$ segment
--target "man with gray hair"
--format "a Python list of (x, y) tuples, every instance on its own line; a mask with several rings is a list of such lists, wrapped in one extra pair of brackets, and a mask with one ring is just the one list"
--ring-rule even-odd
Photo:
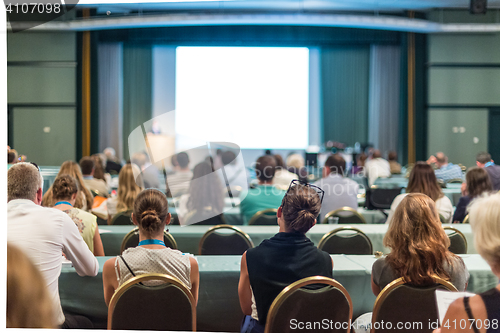
[(441, 179), (445, 182), (449, 181), (453, 179), (464, 179), (464, 177), (460, 166), (456, 165), (452, 163), (448, 163), (448, 157), (442, 152), (437, 152), (434, 156), (430, 156), (428, 160), (427, 159), (427, 164), (435, 164), (437, 168), (435, 171), (436, 178)]
[(58, 279), (62, 269), (63, 254), (69, 259), (80, 276), (96, 276), (99, 270), (98, 262), (80, 235), (78, 228), (69, 216), (63, 212), (56, 209), (41, 207), (43, 179), (36, 165), (29, 163), (17, 163), (8, 170), (7, 188), (8, 192), (7, 215), (7, 241), (19, 247), (30, 259), (43, 275), (54, 306), (55, 321), (61, 328), (94, 328), (90, 320), (82, 316), (64, 314), (60, 303), (58, 287)]
[(114, 174), (118, 174), (120, 171), (122, 166), (119, 162), (118, 157), (117, 159), (115, 151), (112, 147), (108, 147), (104, 149), (103, 153), (105, 154), (106, 158), (106, 165), (105, 169), (107, 173)]

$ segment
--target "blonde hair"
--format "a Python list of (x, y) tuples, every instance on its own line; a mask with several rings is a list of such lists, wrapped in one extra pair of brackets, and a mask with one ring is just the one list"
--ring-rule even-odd
[(35, 200), (37, 192), (43, 185), (43, 179), (39, 171), (32, 163), (21, 162), (13, 165), (8, 171), (8, 177), (7, 181), (8, 191), (8, 201), (16, 199), (24, 199)]
[(299, 154), (292, 154), (286, 158), (286, 164), (288, 167), (292, 167), (298, 169), (304, 167), (305, 161), (304, 163), (304, 158)]
[[(85, 207), (89, 212), (91, 210), (93, 203), (93, 196), (89, 190), (88, 190), (83, 181), (83, 178), (79, 164), (73, 161), (65, 161), (61, 166), (57, 176), (65, 174), (72, 176), (77, 181), (79, 190), (76, 198), (75, 207), (82, 209)], [(42, 201), (42, 205), (48, 207), (53, 207), (56, 202), (53, 196), (52, 189), (52, 185), (44, 195)]]
[(391, 252), (386, 256), (386, 261), (395, 271), (398, 276), (415, 285), (424, 285), (433, 283), (432, 276), (436, 276), (450, 281), (449, 273), (445, 269), (445, 264), (452, 265), (452, 258), (456, 257), (448, 250), (450, 242), (441, 224), (435, 202), (425, 194), (417, 193), (408, 193), (397, 207), (383, 241), (385, 246), (391, 248)]
[(492, 266), (500, 266), (500, 192), (491, 195), (485, 194), (474, 199), (469, 206), (469, 218), (474, 236), (474, 245), (480, 255)]
[(56, 328), (54, 321), (53, 304), (46, 287), (44, 278), (40, 272), (32, 263), (24, 253), (16, 247), (8, 243), (7, 246), (7, 305), (6, 328)]
[(139, 175), (140, 171), (139, 167), (136, 164), (129, 163), (122, 167), (119, 173), (118, 183), (117, 212), (132, 210), (134, 206), (134, 200), (144, 187), (142, 176), (137, 178), (138, 185), (135, 178), (134, 173)]

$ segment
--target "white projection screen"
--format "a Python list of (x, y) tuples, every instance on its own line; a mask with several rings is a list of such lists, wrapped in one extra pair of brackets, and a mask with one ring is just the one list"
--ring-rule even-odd
[(229, 142), (237, 144), (241, 148), (303, 149), (308, 146), (309, 98), (309, 48), (289, 47), (176, 47), (176, 104), (175, 121), (177, 150), (188, 149), (209, 142)]

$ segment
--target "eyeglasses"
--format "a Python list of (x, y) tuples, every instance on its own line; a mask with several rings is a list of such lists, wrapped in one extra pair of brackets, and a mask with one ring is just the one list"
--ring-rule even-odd
[(293, 187), (299, 185), (300, 185), (312, 188), (317, 193), (320, 198), (320, 204), (322, 204), (322, 202), (324, 195), (324, 190), (317, 186), (295, 179), (296, 180), (292, 180), (286, 193), (282, 201), (282, 206), (284, 205), (285, 199), (288, 194)]
[(31, 164), (35, 166), (40, 173), (40, 169), (37, 164), (33, 162), (28, 162)]

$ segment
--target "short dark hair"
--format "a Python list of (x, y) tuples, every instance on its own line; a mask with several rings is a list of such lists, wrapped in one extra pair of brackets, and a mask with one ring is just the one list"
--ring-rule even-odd
[(388, 154), (388, 160), (391, 161), (396, 161), (397, 157), (397, 155), (396, 151), (390, 151)]
[(221, 156), (221, 160), (224, 165), (228, 165), (229, 164), (236, 159), (236, 155), (234, 152), (230, 151), (224, 151)]
[(466, 181), (468, 193), (469, 197), (474, 198), (479, 196), (485, 192), (491, 192), (493, 189), (491, 181), (489, 175), (485, 169), (476, 167), (473, 167), (467, 171), (466, 177)]
[(91, 174), (93, 169), (94, 169), (94, 162), (92, 158), (88, 156), (85, 156), (84, 158), (83, 156), (79, 163), (83, 175), (89, 175)]
[(255, 165), (256, 173), (257, 177), (260, 181), (267, 182), (271, 181), (274, 178), (276, 166), (276, 162), (275, 158), (271, 155), (265, 155), (258, 158)]
[(274, 156), (276, 160), (277, 168), (280, 169), (285, 168), (285, 164), (283, 159), (281, 155), (277, 154), (274, 155)]
[(479, 152), (476, 157), (476, 161), (480, 163), (485, 164), (491, 161), (491, 155), (489, 153), (485, 152)]
[(373, 158), (381, 158), (382, 156), (381, 152), (379, 151), (381, 150), (374, 150), (373, 153)]
[(78, 192), (78, 186), (75, 178), (67, 174), (64, 174), (57, 177), (52, 185), (52, 189), (53, 199), (57, 200), (61, 200), (70, 199), (72, 195)]
[(179, 152), (176, 157), (178, 165), (182, 168), (186, 168), (190, 162), (188, 154), (184, 152)]
[(328, 157), (325, 163), (325, 167), (329, 168), (331, 173), (332, 172), (342, 175), (344, 174), (346, 167), (346, 163), (342, 156), (339, 154), (333, 154)]
[(8, 152), (8, 163), (14, 163), (16, 159), (16, 154), (13, 152)]

